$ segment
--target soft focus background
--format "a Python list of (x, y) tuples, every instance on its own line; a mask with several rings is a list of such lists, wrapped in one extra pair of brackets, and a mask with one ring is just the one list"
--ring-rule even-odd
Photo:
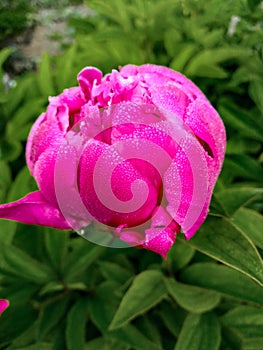
[(35, 119), (46, 108), (48, 96), (60, 93), (63, 89), (77, 84), (76, 75), (85, 65), (95, 65), (105, 73), (126, 63), (142, 64), (148, 62), (168, 66), (185, 74), (201, 88), (221, 115), (227, 130), (228, 144), (225, 162), (212, 199), (209, 216), (195, 237), (187, 243), (180, 234), (166, 261), (159, 256), (146, 250), (130, 249), (111, 249), (93, 245), (71, 232), (64, 232), (0, 220), (0, 298), (10, 299), (10, 306), (0, 318), (0, 349), (57, 350), (198, 350), (262, 350), (263, 338), (263, 216), (263, 2), (256, 0), (172, 0), (129, 0), (91, 1), (1, 0), (0, 5), (0, 172), (0, 203), (17, 199), (37, 188), (25, 165), (24, 150), (28, 133)]

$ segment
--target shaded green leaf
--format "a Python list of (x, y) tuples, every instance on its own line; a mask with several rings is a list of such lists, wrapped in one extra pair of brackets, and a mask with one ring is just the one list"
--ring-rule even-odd
[(66, 334), (66, 342), (68, 350), (83, 350), (85, 343), (85, 336), (87, 317), (87, 300), (81, 297), (72, 307), (69, 312), (67, 319)]
[(238, 306), (225, 314), (221, 317), (221, 321), (226, 325), (230, 327), (235, 328), (243, 337), (248, 339), (255, 338), (263, 338), (263, 332), (262, 334), (263, 326), (263, 309), (261, 309), (249, 306)]
[(60, 321), (65, 315), (68, 307), (69, 301), (69, 297), (65, 296), (62, 300), (58, 300), (46, 306), (41, 310), (40, 315), (38, 321), (39, 321), (36, 336), (36, 340), (40, 341), (44, 340), (46, 336)]
[(204, 314), (189, 314), (186, 318), (174, 350), (202, 350), (215, 350), (219, 349), (221, 339), (220, 330), (220, 326), (216, 316), (214, 313), (208, 313)]
[(1, 248), (0, 255), (12, 273), (22, 278), (33, 282), (38, 284), (42, 284), (48, 282), (54, 278), (53, 272), (45, 265), (41, 263), (27, 254), (25, 252), (14, 246), (5, 244), (6, 243), (1, 243)]

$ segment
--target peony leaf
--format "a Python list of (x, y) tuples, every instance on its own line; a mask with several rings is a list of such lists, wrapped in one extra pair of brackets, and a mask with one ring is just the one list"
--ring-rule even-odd
[(109, 329), (113, 330), (123, 326), (133, 319), (142, 314), (157, 304), (166, 296), (166, 292), (163, 281), (161, 272), (153, 270), (149, 270), (141, 273), (135, 277), (131, 286), (128, 290), (124, 296), (114, 317), (110, 325)]
[(183, 282), (213, 290), (231, 298), (235, 298), (241, 300), (263, 306), (262, 287), (254, 281), (245, 275), (237, 271), (226, 266), (220, 265), (213, 263), (197, 263), (190, 266), (184, 270), (180, 276), (180, 280)]
[(245, 234), (245, 233), (238, 228), (230, 221), (228, 219), (214, 216), (210, 216), (202, 226), (199, 231), (199, 234), (192, 238), (188, 243), (191, 246), (215, 259), (220, 261), (229, 266), (241, 272), (254, 280), (261, 285), (263, 285), (263, 262), (256, 248), (253, 243)]
[(216, 307), (220, 301), (220, 296), (217, 292), (207, 290), (203, 288), (198, 287), (184, 284), (180, 283), (175, 280), (171, 278), (167, 278), (165, 281), (166, 286), (169, 293), (173, 298), (180, 306), (188, 311), (195, 313), (201, 313), (209, 311)]
[(214, 313), (208, 313), (204, 314), (189, 314), (186, 318), (174, 350), (201, 350), (215, 350), (219, 349), (221, 339), (220, 330), (220, 326), (216, 316)]

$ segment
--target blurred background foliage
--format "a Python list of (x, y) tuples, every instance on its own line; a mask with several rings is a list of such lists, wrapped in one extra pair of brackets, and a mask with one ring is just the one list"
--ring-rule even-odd
[[(85, 65), (95, 65), (105, 73), (128, 63), (141, 64), (149, 62), (168, 66), (185, 74), (201, 88), (221, 115), (227, 130), (228, 144), (225, 162), (212, 199), (209, 217), (194, 238), (187, 242), (180, 236), (165, 261), (150, 251), (135, 249), (109, 249), (93, 245), (71, 232), (62, 232), (41, 227), (33, 227), (2, 220), (0, 224), (0, 297), (9, 299), (12, 305), (0, 318), (0, 349), (57, 350), (107, 349), (124, 350), (184, 350), (237, 350), (261, 350), (263, 341), (263, 266), (262, 262), (263, 244), (263, 146), (263, 3), (256, 0), (207, 1), (185, 0), (136, 0), (86, 1), (91, 13), (84, 18), (73, 14), (67, 17), (67, 27), (71, 28), (72, 44), (63, 45), (63, 53), (54, 57), (45, 52), (35, 69), (13, 76), (8, 69), (8, 61), (15, 51), (4, 43), (6, 38), (30, 26), (38, 9), (55, 5), (50, 1), (2, 0), (0, 4), (0, 40), (3, 49), (0, 54), (0, 199), (2, 203), (14, 200), (33, 190), (36, 186), (25, 165), (24, 152), (28, 132), (39, 114), (45, 110), (48, 96), (59, 94), (63, 89), (77, 84), (76, 75)], [(82, 1), (64, 1), (55, 4), (63, 12), (68, 5)]]

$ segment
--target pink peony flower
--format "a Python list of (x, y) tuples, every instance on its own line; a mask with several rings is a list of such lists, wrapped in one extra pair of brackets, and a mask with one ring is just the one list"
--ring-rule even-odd
[(175, 240), (177, 234), (181, 229), (187, 239), (191, 238), (206, 218), (213, 189), (221, 168), (225, 151), (226, 138), (223, 124), (218, 114), (201, 91), (183, 75), (165, 67), (147, 64), (141, 66), (127, 65), (104, 76), (97, 68), (85, 67), (78, 75), (79, 86), (64, 90), (59, 96), (50, 97), (47, 111), (39, 116), (32, 128), (28, 138), (26, 153), (27, 164), (39, 187), (39, 191), (31, 193), (16, 202), (0, 205), (0, 217), (30, 224), (43, 225), (61, 229), (74, 229), (78, 231), (92, 223), (109, 232), (115, 237), (130, 244), (137, 245), (153, 251), (165, 257)]
[(0, 299), (0, 317), (1, 315), (6, 309), (6, 307), (7, 309), (9, 305), (9, 301), (7, 300)]

